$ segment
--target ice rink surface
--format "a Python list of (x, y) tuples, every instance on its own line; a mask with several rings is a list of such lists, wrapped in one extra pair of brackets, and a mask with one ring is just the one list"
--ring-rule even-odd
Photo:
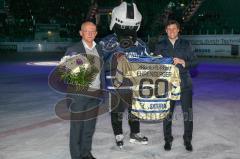
[[(98, 119), (96, 131), (94, 137), (92, 154), (98, 159), (240, 159), (240, 59), (227, 59), (201, 58), (198, 68), (192, 72), (193, 76), (194, 92), (193, 113), (194, 117), (193, 152), (187, 152), (183, 145), (183, 123), (180, 105), (176, 107), (173, 125), (173, 134), (174, 138), (172, 150), (168, 152), (164, 151), (163, 146), (164, 145), (162, 123), (141, 123), (141, 132), (149, 138), (149, 145), (135, 145), (129, 143), (129, 128), (127, 124), (127, 114), (125, 114), (124, 127), (125, 145), (122, 151), (116, 148), (113, 134), (110, 122), (110, 117), (108, 113), (101, 116)], [(47, 66), (30, 66), (23, 62), (0, 62), (0, 69), (0, 159), (70, 159), (69, 148), (69, 122), (58, 119), (54, 112), (54, 104), (65, 96), (50, 89), (47, 83), (49, 72), (54, 68)]]

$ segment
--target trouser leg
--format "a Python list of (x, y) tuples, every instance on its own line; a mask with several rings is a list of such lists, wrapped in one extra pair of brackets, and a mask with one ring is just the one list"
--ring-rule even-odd
[(112, 127), (114, 134), (114, 135), (118, 135), (123, 133), (122, 127), (123, 113), (121, 112), (111, 112), (111, 121)]
[(175, 101), (170, 101), (170, 111), (168, 115), (163, 121), (163, 126), (164, 136), (164, 140), (167, 142), (172, 142), (173, 138), (172, 133), (172, 122), (173, 116), (175, 105)]
[(81, 158), (81, 147), (82, 145), (80, 144), (78, 144), (82, 142), (81, 139), (83, 127), (83, 122), (79, 121), (70, 121), (70, 150), (71, 158), (73, 159), (77, 159)]
[(130, 133), (139, 133), (140, 131), (140, 122), (138, 118), (131, 114), (131, 110), (129, 107), (128, 112), (128, 121), (130, 128)]
[(184, 123), (184, 136), (183, 134), (184, 141), (190, 141), (192, 140), (193, 126), (193, 120), (192, 103), (192, 91), (183, 91), (181, 94), (181, 104), (183, 113)]
[(82, 142), (81, 150), (82, 156), (86, 156), (91, 152), (92, 146), (92, 141), (95, 130), (96, 123), (97, 119), (95, 119), (97, 118), (86, 121), (83, 122), (83, 127), (82, 136), (81, 140)]
[[(95, 99), (81, 96), (70, 96), (73, 100), (73, 102), (70, 108), (71, 111), (75, 113), (75, 117), (77, 112), (81, 112), (81, 117), (82, 120), (77, 120), (76, 118), (71, 118), (70, 125), (70, 150), (71, 158), (74, 159), (78, 159), (89, 154), (87, 153), (90, 153), (92, 144), (92, 138), (95, 130), (96, 120), (97, 111), (93, 113), (96, 115), (94, 115), (87, 113), (83, 113), (90, 109), (97, 107), (100, 101)], [(93, 116), (95, 117), (93, 118), (89, 118)], [(72, 114), (71, 117), (73, 117)], [(82, 119), (87, 119), (85, 120)]]

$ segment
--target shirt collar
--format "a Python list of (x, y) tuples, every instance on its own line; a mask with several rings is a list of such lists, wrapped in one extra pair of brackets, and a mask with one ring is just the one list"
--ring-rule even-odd
[(82, 42), (84, 46), (84, 47), (90, 50), (93, 50), (95, 48), (96, 44), (95, 40), (94, 42), (93, 40), (93, 46), (90, 48), (84, 40), (82, 38)]
[(180, 39), (179, 35), (174, 43), (174, 45), (172, 43), (168, 37), (166, 37), (166, 38), (168, 42), (169, 43), (174, 46), (175, 46), (179, 41)]

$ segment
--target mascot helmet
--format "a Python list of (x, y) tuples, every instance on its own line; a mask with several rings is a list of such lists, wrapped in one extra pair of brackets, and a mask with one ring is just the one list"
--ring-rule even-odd
[(142, 16), (138, 10), (135, 3), (129, 4), (131, 3), (122, 2), (121, 4), (113, 9), (112, 14), (111, 22), (110, 26), (110, 30), (112, 30), (115, 24), (117, 24), (121, 26), (123, 29), (125, 26), (132, 27), (137, 27), (137, 31), (139, 30), (142, 18)]
[(110, 30), (113, 30), (117, 36), (118, 42), (119, 42), (121, 47), (126, 48), (133, 46), (133, 45), (137, 40), (137, 31), (139, 30), (142, 18), (142, 16), (138, 10), (135, 3), (130, 3), (122, 2), (119, 6), (115, 7), (112, 12), (112, 16), (110, 26)]

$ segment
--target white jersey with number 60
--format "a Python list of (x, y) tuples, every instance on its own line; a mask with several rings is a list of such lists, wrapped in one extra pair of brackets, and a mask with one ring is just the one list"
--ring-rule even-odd
[(118, 59), (118, 63), (115, 78), (113, 82), (115, 87), (120, 88), (124, 78), (128, 78), (132, 83), (132, 87), (133, 95), (131, 111), (132, 114), (140, 119), (147, 120), (163, 120), (168, 114), (170, 110), (170, 100), (180, 100), (180, 82), (179, 71), (177, 67), (172, 64), (172, 58), (152, 58), (154, 57), (138, 58), (128, 59), (123, 56)]

